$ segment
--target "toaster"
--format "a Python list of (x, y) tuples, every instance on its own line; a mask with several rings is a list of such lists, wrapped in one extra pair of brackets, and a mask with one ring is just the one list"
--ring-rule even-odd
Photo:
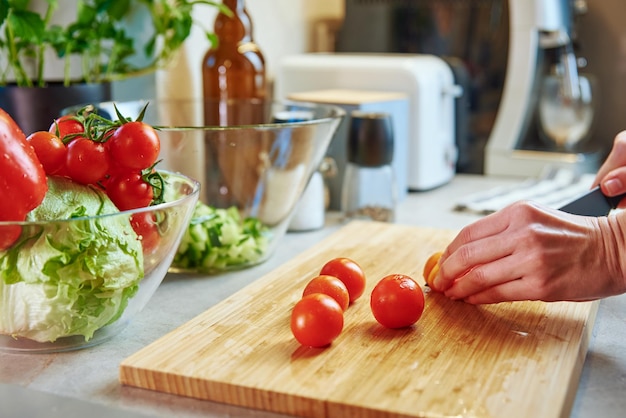
[(423, 191), (446, 184), (454, 177), (458, 154), (455, 135), (455, 99), (463, 93), (461, 87), (456, 84), (452, 68), (441, 58), (433, 55), (419, 54), (335, 53), (308, 53), (283, 57), (275, 77), (275, 98), (284, 99), (293, 93), (307, 91), (331, 89), (350, 89), (401, 92), (408, 96), (409, 106), (409, 125), (406, 131), (407, 138), (394, 138), (398, 141), (407, 141), (407, 155), (398, 155), (393, 158), (406, 158), (406, 186), (409, 191)]

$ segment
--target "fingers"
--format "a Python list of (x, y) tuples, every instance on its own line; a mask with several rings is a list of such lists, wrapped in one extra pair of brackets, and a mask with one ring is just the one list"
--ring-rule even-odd
[(452, 285), (454, 280), (462, 275), (474, 266), (507, 255), (510, 251), (510, 245), (503, 245), (502, 240), (497, 238), (509, 225), (507, 218), (498, 211), (462, 229), (444, 251), (439, 261), (440, 270), (434, 282), (435, 287), (442, 290), (446, 290)]
[[(603, 193), (608, 196), (616, 196), (622, 194), (626, 192), (626, 167), (620, 167), (610, 172), (601, 180), (600, 185)], [(621, 203), (619, 207), (624, 207)]]
[(514, 280), (521, 276), (516, 271), (518, 270), (514, 264), (512, 257), (504, 257), (492, 262), (475, 267), (471, 269), (461, 276), (458, 276), (454, 281), (454, 285), (444, 291), (444, 294), (451, 299), (456, 300), (466, 300), (469, 296), (480, 294), (489, 289), (492, 289)]
[[(526, 284), (522, 280), (518, 279), (516, 280), (508, 281), (473, 294), (466, 297), (464, 301), (471, 304), (489, 304), (510, 301), (529, 300), (528, 296), (528, 290)], [(520, 297), (520, 295), (524, 295), (524, 297)]]
[[(593, 185), (601, 184), (605, 193), (611, 193), (610, 196), (626, 192), (626, 172), (623, 168), (626, 164), (626, 131), (622, 131), (616, 135), (611, 151), (607, 158), (598, 171)], [(615, 183), (611, 185), (604, 185), (612, 179), (621, 181), (621, 185)]]

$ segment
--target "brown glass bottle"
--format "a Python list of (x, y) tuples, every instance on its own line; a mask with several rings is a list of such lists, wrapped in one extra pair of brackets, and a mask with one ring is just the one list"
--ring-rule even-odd
[(233, 12), (232, 17), (218, 12), (214, 25), (214, 32), (218, 39), (218, 43), (208, 50), (202, 62), (203, 92), (205, 103), (205, 125), (223, 125), (264, 123), (264, 108), (266, 97), (266, 78), (264, 56), (252, 36), (252, 22), (243, 0), (223, 0), (223, 4)]

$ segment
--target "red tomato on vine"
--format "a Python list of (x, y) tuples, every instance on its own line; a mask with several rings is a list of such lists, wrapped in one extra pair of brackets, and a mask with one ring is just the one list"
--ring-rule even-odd
[(151, 212), (139, 212), (141, 213), (136, 213), (131, 216), (131, 225), (141, 241), (144, 254), (152, 253), (157, 247), (160, 239), (160, 235), (156, 219), (155, 213)]
[(54, 121), (49, 128), (49, 132), (55, 135), (63, 141), (67, 136), (72, 136), (86, 132), (84, 126), (75, 116), (69, 115), (64, 115)]
[(84, 184), (94, 184), (103, 178), (108, 173), (108, 160), (103, 143), (96, 142), (84, 137), (78, 137), (70, 142), (67, 146), (67, 151), (65, 168), (70, 178), (79, 183)]
[(115, 174), (106, 181), (106, 193), (120, 211), (149, 206), (153, 200), (154, 194), (152, 185), (145, 181), (140, 172), (132, 171)]
[(131, 121), (123, 124), (116, 129), (108, 140), (108, 146), (111, 154), (111, 158), (119, 165), (131, 169), (142, 170), (154, 165), (159, 155), (160, 149), (160, 141), (156, 131), (153, 127), (143, 122), (137, 121)]
[(55, 134), (45, 131), (37, 131), (27, 137), (28, 141), (34, 149), (37, 156), (47, 174), (56, 174), (61, 171), (65, 163), (67, 153), (67, 149), (64, 143)]

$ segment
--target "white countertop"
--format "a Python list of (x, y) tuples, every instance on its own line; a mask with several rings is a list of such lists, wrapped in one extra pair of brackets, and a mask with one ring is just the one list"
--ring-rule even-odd
[[(122, 360), (178, 326), (188, 321), (217, 303), (313, 245), (341, 226), (329, 215), (325, 229), (315, 231), (287, 234), (277, 251), (267, 262), (250, 269), (217, 276), (168, 275), (146, 307), (120, 335), (98, 346), (71, 352), (51, 354), (18, 354), (0, 353), (0, 416), (4, 418), (28, 416), (34, 418), (89, 416), (93, 418), (113, 416), (120, 417), (154, 416), (159, 417), (279, 417), (277, 414), (203, 401), (123, 386), (118, 381), (119, 364)], [(601, 302), (573, 408), (572, 417), (623, 417), (626, 409), (626, 295), (607, 299)], [(458, 174), (449, 184), (427, 192), (412, 193), (401, 203), (396, 223), (451, 229), (457, 229), (477, 219), (477, 215), (452, 211), (457, 199), (469, 194), (494, 187), (516, 183), (519, 179), (493, 178)]]

